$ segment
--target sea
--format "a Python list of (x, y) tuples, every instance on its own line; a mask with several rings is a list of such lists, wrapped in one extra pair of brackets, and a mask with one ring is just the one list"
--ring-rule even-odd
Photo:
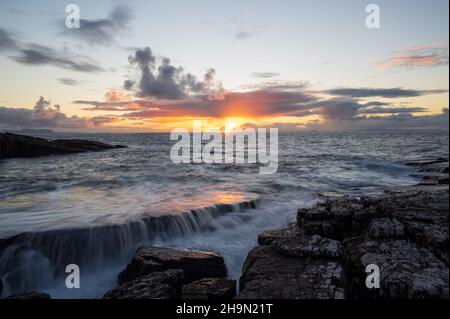
[[(310, 207), (322, 199), (325, 192), (359, 196), (381, 194), (385, 188), (417, 184), (421, 178), (408, 162), (448, 158), (449, 132), (409, 132), (355, 132), (341, 133), (311, 132), (279, 133), (278, 172), (270, 175), (259, 174), (260, 164), (174, 164), (170, 158), (170, 151), (175, 142), (165, 133), (131, 134), (43, 133), (39, 136), (50, 139), (63, 138), (85, 139), (129, 146), (123, 149), (33, 158), (7, 159), (0, 160), (0, 277), (4, 285), (2, 297), (15, 293), (31, 291), (45, 291), (55, 298), (101, 298), (104, 293), (116, 286), (118, 273), (125, 268), (137, 247), (144, 244), (187, 250), (217, 251), (224, 257), (230, 278), (238, 279), (248, 251), (257, 245), (257, 234), (264, 230), (284, 227), (294, 221), (298, 208)], [(80, 268), (80, 288), (66, 288), (66, 266), (75, 264)]]

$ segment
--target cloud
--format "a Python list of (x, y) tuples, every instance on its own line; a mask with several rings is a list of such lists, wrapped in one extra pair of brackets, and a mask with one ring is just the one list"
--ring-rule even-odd
[(5, 51), (12, 52), (13, 55), (9, 56), (9, 58), (20, 64), (36, 66), (37, 65), (49, 65), (69, 70), (90, 73), (101, 72), (105, 70), (101, 67), (100, 67), (98, 62), (94, 61), (87, 56), (77, 55), (71, 52), (66, 49), (62, 50), (58, 50), (45, 46), (32, 43), (27, 43), (19, 40), (12, 33), (0, 28), (0, 52)]
[(382, 69), (388, 69), (400, 67), (411, 69), (422, 67), (427, 67), (444, 66), (449, 64), (449, 51), (448, 42), (444, 43), (417, 46), (412, 48), (409, 48), (403, 51), (395, 53), (385, 61), (377, 63), (377, 66)]
[(169, 100), (161, 101), (144, 99), (129, 101), (85, 101), (81, 100), (75, 101), (72, 103), (91, 106), (85, 110), (97, 111), (95, 110), (122, 111), (135, 110), (131, 113), (123, 115), (127, 117), (140, 117), (145, 118), (171, 116), (197, 116), (214, 117), (237, 116), (266, 116), (281, 115), (297, 111), (303, 109), (309, 108), (305, 103), (315, 101), (318, 99), (307, 92), (299, 91), (291, 91), (281, 90), (277, 88), (265, 88), (263, 89), (246, 92), (225, 92), (220, 99), (211, 99), (209, 95), (199, 95), (185, 99), (179, 100)]
[(76, 116), (72, 116), (70, 117), (61, 112), (59, 104), (52, 106), (50, 101), (41, 96), (36, 103), (33, 109), (0, 107), (0, 129), (40, 128), (56, 128), (81, 129), (101, 126), (109, 122), (113, 121), (113, 119), (104, 117), (84, 118)]
[(19, 46), (19, 44), (14, 35), (10, 32), (4, 29), (0, 28), (0, 52), (3, 51), (16, 50)]
[(83, 83), (83, 82), (70, 78), (59, 78), (58, 81), (61, 85), (62, 84), (70, 86), (75, 86)]
[(236, 18), (231, 19), (231, 31), (233, 35), (234, 38), (238, 40), (246, 40), (251, 38), (257, 34), (258, 34), (260, 30), (263, 26), (261, 25), (250, 24), (246, 22), (245, 22), (238, 17), (234, 17)]
[[(96, 63), (86, 56), (75, 56), (67, 52), (61, 52), (48, 47), (34, 44), (30, 44), (27, 48), (19, 50), (19, 54), (12, 57), (13, 60), (19, 63), (27, 65), (49, 65), (74, 71), (90, 73), (101, 72), (105, 70)], [(67, 57), (71, 55), (71, 58)]]
[(361, 114), (391, 114), (420, 113), (426, 112), (429, 111), (425, 108), (421, 107), (370, 107), (368, 108), (364, 108), (360, 109), (358, 113)]
[(350, 119), (336, 119), (325, 122), (316, 121), (312, 121), (305, 125), (304, 129), (309, 130), (336, 131), (390, 131), (413, 130), (432, 130), (449, 131), (449, 121), (448, 108), (444, 108), (440, 114), (415, 116), (407, 112), (397, 112), (393, 114), (385, 116), (378, 115), (370, 116), (364, 115), (356, 116)]
[(65, 36), (71, 36), (83, 41), (90, 45), (110, 45), (116, 42), (116, 38), (127, 30), (129, 30), (129, 25), (133, 18), (133, 10), (128, 6), (121, 5), (114, 8), (113, 9), (106, 18), (89, 20), (85, 19), (80, 19), (80, 28), (66, 29), (61, 33)]
[(129, 63), (138, 67), (141, 74), (140, 79), (136, 80), (126, 80), (123, 87), (128, 90), (136, 89), (136, 95), (139, 97), (149, 97), (159, 99), (173, 100), (182, 99), (193, 94), (208, 94), (211, 99), (220, 99), (223, 91), (222, 84), (215, 80), (215, 70), (211, 68), (207, 70), (202, 81), (198, 80), (195, 76), (189, 73), (185, 73), (183, 68), (173, 66), (170, 59), (164, 58), (158, 63), (157, 59), (150, 48), (137, 49), (134, 54), (129, 56)]
[(447, 93), (449, 90), (415, 90), (399, 88), (339, 88), (323, 91), (324, 93), (335, 96), (343, 96), (357, 98), (382, 97), (380, 98), (402, 98), (424, 96), (424, 95), (435, 94)]
[(257, 78), (262, 78), (266, 79), (267, 78), (271, 78), (276, 77), (280, 75), (280, 73), (270, 72), (255, 72), (251, 73), (251, 76)]
[(252, 33), (248, 32), (249, 31), (240, 30), (236, 32), (234, 36), (236, 39), (243, 40), (248, 39), (252, 37)]

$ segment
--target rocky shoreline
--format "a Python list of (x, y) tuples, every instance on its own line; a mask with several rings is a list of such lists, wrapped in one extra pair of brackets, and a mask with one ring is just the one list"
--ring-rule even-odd
[[(265, 231), (258, 235), (258, 246), (250, 251), (244, 264), (237, 291), (236, 281), (227, 279), (227, 270), (222, 256), (215, 252), (182, 251), (150, 246), (139, 247), (127, 267), (118, 275), (118, 286), (105, 294), (104, 299), (209, 299), (213, 300), (246, 299), (356, 299), (379, 298), (400, 299), (449, 298), (449, 209), (448, 160), (439, 160), (430, 162), (412, 163), (423, 176), (423, 182), (416, 186), (393, 188), (378, 196), (354, 197), (332, 195), (310, 209), (299, 209), (296, 222), (283, 229)], [(380, 289), (370, 289), (366, 287), (367, 265), (376, 265), (380, 272)], [(11, 297), (16, 298), (48, 298), (44, 293), (31, 293)]]
[[(299, 209), (296, 222), (285, 229), (262, 232), (258, 238), (259, 246), (251, 250), (244, 265), (240, 283), (240, 291), (237, 298), (246, 299), (270, 299), (274, 298), (295, 299), (325, 299), (400, 298), (405, 299), (428, 298), (449, 298), (449, 270), (448, 246), (449, 230), (449, 206), (448, 161), (417, 164), (419, 171), (426, 172), (425, 176), (434, 176), (417, 186), (394, 188), (377, 197), (350, 197), (330, 198), (309, 209)], [(370, 289), (366, 287), (367, 265), (378, 265), (380, 273), (380, 289)]]
[[(107, 299), (124, 298), (239, 299), (353, 299), (376, 298), (412, 299), (419, 298), (448, 298), (449, 259), (448, 254), (449, 214), (448, 161), (441, 160), (425, 163), (415, 163), (418, 170), (424, 174), (424, 182), (416, 186), (391, 189), (376, 197), (336, 197), (329, 198), (309, 209), (299, 209), (296, 221), (287, 228), (262, 232), (258, 237), (259, 246), (250, 251), (244, 265), (237, 293), (235, 281), (227, 280), (222, 256), (213, 252), (184, 252), (168, 249), (145, 246), (138, 249), (129, 265), (118, 277), (119, 286), (105, 295)], [(380, 289), (370, 289), (366, 288), (366, 266), (376, 264), (380, 271)]]
[(119, 145), (111, 145), (95, 141), (68, 139), (63, 139), (49, 140), (42, 138), (28, 136), (9, 133), (0, 133), (0, 159), (5, 158), (35, 157), (53, 155), (57, 155), (79, 153), (91, 151), (99, 151), (120, 148), (125, 148), (125, 146)]

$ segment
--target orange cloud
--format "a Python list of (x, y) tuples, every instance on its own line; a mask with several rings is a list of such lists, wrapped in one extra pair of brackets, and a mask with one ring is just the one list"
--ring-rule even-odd
[(377, 63), (377, 66), (381, 69), (389, 69), (395, 67), (405, 67), (409, 68), (422, 67), (427, 67), (447, 65), (449, 62), (448, 43), (438, 43), (436, 44), (416, 46), (394, 54), (385, 61)]

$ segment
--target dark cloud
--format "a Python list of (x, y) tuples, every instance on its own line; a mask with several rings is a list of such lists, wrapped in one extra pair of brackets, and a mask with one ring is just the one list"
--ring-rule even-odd
[(70, 86), (75, 86), (80, 84), (83, 82), (70, 78), (59, 78), (58, 81), (61, 85), (62, 84)]
[(358, 112), (361, 106), (358, 102), (352, 99), (342, 98), (335, 98), (320, 103), (321, 105), (319, 113), (327, 120), (341, 119), (350, 119), (354, 117)]
[(12, 52), (14, 55), (9, 56), (12, 60), (25, 65), (49, 65), (65, 69), (81, 72), (91, 73), (104, 71), (103, 67), (100, 67), (98, 62), (94, 61), (88, 57), (84, 56), (76, 55), (67, 50), (58, 50), (45, 46), (32, 43), (27, 43), (19, 40), (12, 33), (0, 28), (0, 52), (5, 51)]
[(390, 104), (386, 102), (376, 101), (371, 101), (363, 105), (366, 107), (379, 106), (385, 106), (390, 105)]
[(344, 96), (356, 98), (380, 97), (385, 98), (398, 98), (415, 97), (432, 94), (436, 94), (445, 93), (449, 90), (414, 90), (399, 88), (338, 88), (325, 91), (323, 93), (336, 96)]
[(128, 90), (135, 89), (137, 97), (149, 97), (159, 99), (173, 100), (182, 99), (192, 94), (208, 94), (212, 98), (220, 98), (222, 87), (221, 83), (215, 80), (215, 69), (209, 69), (204, 76), (203, 80), (199, 81), (195, 76), (189, 73), (185, 73), (183, 68), (173, 66), (169, 58), (163, 58), (160, 63), (157, 63), (157, 59), (150, 48), (137, 49), (136, 52), (128, 58), (130, 64), (135, 65), (139, 68), (141, 75), (139, 80), (128, 80), (124, 82), (124, 88)]
[(310, 130), (343, 131), (388, 131), (411, 130), (432, 130), (449, 131), (449, 121), (448, 108), (444, 108), (441, 114), (429, 115), (415, 116), (410, 113), (401, 113), (384, 116), (377, 115), (373, 116), (361, 115), (351, 119), (343, 120), (339, 119), (323, 122), (312, 121), (305, 126), (305, 129)]
[(375, 107), (364, 108), (360, 109), (358, 113), (361, 114), (396, 114), (415, 113), (421, 113), (429, 111), (425, 108), (419, 107), (379, 107), (375, 106)]
[(154, 100), (149, 100), (119, 101), (115, 102), (107, 101), (102, 102), (96, 101), (75, 101), (72, 103), (92, 106), (86, 110), (93, 110), (123, 111), (134, 110), (135, 112), (124, 115), (130, 117), (141, 117), (145, 118), (149, 117), (172, 116), (205, 116), (212, 117), (235, 116), (264, 116), (288, 114), (303, 109), (310, 108), (304, 103), (309, 103), (318, 99), (314, 96), (304, 91), (285, 91), (272, 88), (268, 88), (259, 90), (247, 92), (227, 92), (219, 99), (211, 99), (209, 95), (199, 95), (194, 98), (162, 102)]
[(133, 12), (129, 6), (116, 6), (106, 18), (89, 20), (85, 19), (80, 19), (80, 28), (66, 29), (63, 31), (63, 35), (73, 36), (85, 42), (90, 45), (109, 45), (116, 42), (116, 37), (125, 32), (123, 31), (129, 30), (129, 25), (133, 17)]
[[(7, 129), (34, 128), (55, 128), (80, 129), (100, 126), (106, 123), (106, 118), (103, 117), (83, 118), (76, 116), (70, 117), (61, 112), (59, 105), (52, 105), (50, 100), (47, 100), (41, 96), (36, 103), (33, 109), (18, 108), (0, 107), (0, 129)], [(112, 118), (109, 118), (109, 122), (111, 122)]]
[(271, 78), (276, 77), (280, 75), (280, 73), (270, 72), (253, 72), (252, 74), (251, 72), (251, 76), (257, 78)]
[(104, 71), (98, 64), (87, 57), (83, 56), (74, 56), (67, 52), (61, 52), (48, 47), (34, 44), (30, 44), (26, 49), (19, 50), (19, 54), (12, 57), (13, 60), (19, 63), (27, 65), (49, 65), (74, 71), (92, 73)]
[(0, 28), (0, 52), (3, 51), (16, 50), (19, 46), (19, 44), (14, 35), (10, 32), (4, 29)]

